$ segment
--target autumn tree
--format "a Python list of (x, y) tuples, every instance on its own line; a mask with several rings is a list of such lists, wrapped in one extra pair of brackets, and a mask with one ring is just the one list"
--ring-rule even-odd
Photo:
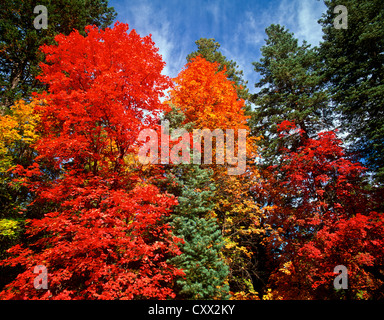
[(0, 197), (1, 207), (0, 215), (12, 213), (15, 207), (18, 207), (16, 210), (22, 209), (12, 201), (20, 197), (13, 193), (14, 189), (7, 184), (11, 181), (12, 174), (9, 170), (16, 165), (23, 165), (27, 166), (31, 165), (36, 154), (34, 149), (30, 146), (38, 139), (38, 135), (36, 131), (36, 127), (39, 121), (39, 115), (34, 112), (35, 106), (40, 102), (34, 99), (31, 103), (27, 103), (23, 100), (19, 100), (11, 108), (11, 114), (0, 116), (0, 171), (1, 193)]
[[(214, 199), (214, 216), (218, 219), (224, 239), (223, 253), (230, 268), (229, 284), (231, 293), (242, 292), (242, 296), (253, 293), (253, 282), (257, 277), (258, 270), (257, 265), (259, 259), (257, 248), (262, 232), (260, 228), (260, 218), (257, 204), (253, 201), (249, 189), (259, 174), (250, 164), (255, 156), (255, 139), (248, 136), (246, 140), (246, 148), (240, 149), (236, 142), (234, 148), (239, 159), (244, 159), (244, 170), (238, 175), (228, 175), (229, 164), (226, 159), (222, 164), (217, 162), (216, 154), (218, 137), (214, 137), (212, 141), (216, 141), (212, 149), (212, 164), (201, 164), (202, 168), (209, 168), (213, 170), (212, 180), (216, 186), (216, 195)], [(249, 131), (247, 124), (247, 118), (244, 114), (244, 100), (240, 99), (233, 84), (227, 77), (225, 68), (219, 72), (219, 63), (209, 61), (198, 55), (188, 63), (175, 80), (176, 85), (170, 94), (170, 102), (184, 113), (185, 117), (183, 124), (190, 124), (193, 129), (208, 129), (212, 131), (219, 128), (225, 132), (228, 128), (235, 131), (235, 139), (238, 143), (240, 129)], [(226, 154), (228, 155), (228, 135), (225, 135)], [(201, 152), (204, 152), (203, 145), (209, 142), (204, 139), (201, 145)]]
[[(31, 137), (36, 134), (34, 130), (36, 114), (32, 115), (34, 104), (38, 102), (31, 99), (32, 90), (42, 90), (45, 86), (35, 78), (40, 73), (39, 62), (43, 61), (45, 55), (37, 49), (43, 44), (53, 44), (55, 35), (62, 33), (67, 35), (76, 28), (84, 35), (84, 27), (89, 24), (104, 28), (111, 24), (116, 14), (113, 8), (109, 7), (107, 1), (102, 0), (90, 1), (67, 0), (63, 1), (33, 1), (5, 0), (0, 3), (0, 114), (5, 116), (2, 120), (3, 130), (0, 143), (2, 149), (1, 158), (0, 216), (3, 223), (1, 228), (3, 236), (1, 240), (2, 253), (7, 249), (9, 244), (18, 242), (22, 236), (22, 226), (26, 215), (37, 218), (52, 209), (48, 203), (39, 206), (31, 205), (35, 195), (25, 187), (8, 185), (12, 173), (5, 171), (14, 165), (19, 164), (26, 166), (30, 165), (37, 153), (30, 145), (35, 141)], [(42, 5), (46, 7), (48, 16), (48, 29), (35, 29), (34, 20), (42, 12), (35, 13), (34, 10), (37, 5)], [(4, 281), (0, 280), (0, 289), (8, 277), (7, 271), (3, 267), (1, 274)], [(57, 173), (49, 167), (50, 174), (45, 175), (49, 180)], [(24, 102), (18, 102), (22, 98)], [(13, 126), (17, 122), (17, 127)]]
[(383, 215), (375, 212), (379, 205), (377, 196), (366, 190), (363, 177), (365, 169), (361, 164), (348, 159), (342, 147), (342, 142), (333, 131), (318, 133), (317, 138), (308, 138), (303, 131), (292, 122), (284, 121), (277, 127), (281, 138), (287, 135), (295, 135), (301, 142), (302, 146), (296, 149), (281, 148), (282, 159), (280, 164), (272, 166), (262, 172), (263, 181), (260, 188), (254, 191), (263, 197), (266, 229), (268, 229), (267, 246), (270, 257), (269, 268), (273, 270), (270, 276), (270, 286), (278, 291), (274, 298), (301, 299), (337, 298), (333, 288), (333, 268), (339, 265), (345, 265), (350, 271), (350, 281), (355, 281), (353, 288), (348, 294), (350, 298), (361, 294), (365, 297), (372, 296), (372, 291), (378, 291), (382, 284), (374, 274), (379, 274), (382, 270), (382, 257), (380, 249), (375, 249), (372, 243), (381, 243), (383, 228)]
[[(30, 97), (32, 92), (44, 86), (34, 78), (40, 73), (39, 64), (44, 58), (42, 53), (37, 49), (44, 44), (54, 44), (54, 36), (60, 33), (67, 35), (75, 29), (84, 34), (84, 27), (88, 25), (95, 25), (102, 28), (109, 26), (113, 21), (116, 15), (114, 9), (108, 6), (108, 0), (62, 0), (54, 1), (42, 0), (38, 2), (29, 0), (5, 0), (0, 3), (0, 108), (0, 112), (5, 112), (17, 99)], [(39, 15), (34, 13), (34, 9), (38, 4), (47, 7), (48, 21), (48, 29), (36, 29), (34, 25), (34, 19)]]
[[(247, 88), (247, 82), (243, 78), (243, 71), (238, 69), (240, 68), (235, 61), (229, 60), (221, 53), (220, 48), (220, 44), (212, 38), (201, 38), (194, 43), (197, 45), (197, 50), (187, 55), (187, 61), (190, 62), (196, 57), (200, 55), (205, 59), (210, 62), (214, 63), (215, 62), (219, 63), (218, 71), (222, 71), (225, 67), (227, 78), (234, 83), (233, 84), (236, 89), (238, 97), (243, 100), (248, 101), (250, 97), (249, 92)], [(250, 106), (246, 106), (246, 109), (249, 110)]]
[[(129, 170), (128, 159), (137, 149), (137, 137), (140, 130), (157, 122), (159, 113), (165, 108), (159, 99), (171, 83), (167, 77), (161, 74), (164, 64), (150, 36), (141, 37), (133, 30), (128, 33), (128, 25), (118, 23), (111, 29), (101, 30), (93, 26), (86, 27), (86, 37), (75, 31), (68, 36), (60, 35), (55, 37), (56, 45), (43, 47), (47, 62), (41, 65), (42, 74), (39, 78), (50, 89), (39, 97), (46, 102), (38, 108), (40, 115), (39, 138), (34, 146), (39, 155), (30, 167), (17, 166), (13, 172), (19, 176), (17, 182), (25, 185), (37, 194), (36, 203), (54, 202), (58, 204), (56, 210), (49, 212), (41, 219), (32, 219), (28, 221), (26, 233), (33, 241), (25, 245), (16, 245), (9, 250), (11, 256), (0, 264), (13, 266), (20, 265), (25, 269), (1, 293), (1, 297), (7, 299), (127, 299), (154, 298), (163, 299), (174, 295), (169, 284), (182, 272), (165, 262), (179, 252), (164, 218), (177, 203), (173, 196), (163, 193), (147, 179), (142, 179), (139, 167)], [(37, 290), (33, 287), (34, 269), (35, 265), (44, 265), (48, 270), (49, 290)], [(54, 181), (44, 181), (44, 167), (50, 164), (62, 172)]]
[[(35, 99), (28, 103), (23, 100), (17, 101), (10, 109), (7, 115), (0, 116), (0, 249), (0, 259), (5, 258), (7, 249), (20, 242), (23, 237), (24, 225), (27, 214), (30, 216), (36, 215), (37, 211), (43, 212), (45, 208), (28, 205), (34, 200), (34, 194), (29, 191), (25, 186), (15, 184), (11, 184), (13, 176), (11, 169), (16, 165), (30, 166), (36, 156), (36, 152), (32, 146), (37, 141), (38, 137), (36, 128), (39, 122), (39, 116), (35, 111), (35, 106), (41, 102)], [(0, 267), (0, 290), (13, 276), (13, 272), (12, 268)]]
[[(293, 275), (294, 281), (298, 281), (298, 274), (309, 279), (303, 283), (303, 287), (307, 289), (313, 299), (347, 299), (362, 300), (383, 299), (384, 279), (384, 254), (383, 250), (384, 220), (383, 214), (375, 211), (367, 211), (362, 214), (359, 213), (349, 218), (342, 218), (333, 225), (324, 227), (316, 234), (312, 240), (302, 246), (298, 251), (297, 259), (285, 270)], [(342, 265), (347, 268), (348, 276), (348, 290), (335, 290), (333, 281), (336, 276), (334, 270), (337, 265)]]

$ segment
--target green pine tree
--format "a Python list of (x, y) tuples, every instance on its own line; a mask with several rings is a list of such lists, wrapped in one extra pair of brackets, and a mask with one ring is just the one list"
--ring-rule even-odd
[[(54, 36), (60, 33), (67, 35), (75, 29), (85, 35), (84, 27), (91, 24), (103, 28), (109, 26), (113, 21), (116, 15), (114, 9), (108, 6), (108, 0), (57, 0), (53, 1), (47, 0), (36, 1), (28, 0), (1, 0), (0, 5), (0, 114), (6, 112), (16, 99), (29, 98), (32, 92), (42, 88), (41, 84), (35, 78), (39, 73), (39, 62), (43, 61), (44, 56), (38, 49), (42, 44), (54, 44)], [(39, 15), (34, 13), (34, 9), (38, 4), (47, 7), (48, 23), (47, 29), (36, 29), (34, 25), (34, 19)]]
[[(384, 183), (384, 53), (384, 2), (380, 0), (366, 0), (362, 1), (348, 0), (341, 2), (332, 0), (326, 1), (327, 11), (319, 22), (323, 27), (323, 41), (320, 47), (320, 51), (323, 61), (326, 84), (330, 87), (333, 100), (336, 106), (336, 110), (341, 113), (341, 127), (347, 134), (352, 147), (352, 151), (358, 152), (365, 162), (376, 175), (377, 180)], [(336, 29), (334, 23), (339, 14), (334, 12), (334, 8), (341, 3), (347, 10), (347, 29)]]
[(176, 208), (173, 217), (174, 234), (185, 241), (180, 246), (182, 254), (173, 258), (171, 261), (185, 272), (185, 278), (179, 279), (176, 286), (180, 297), (188, 299), (225, 299), (229, 298), (229, 288), (225, 281), (229, 271), (223, 260), (220, 256), (220, 252), (223, 245), (223, 240), (221, 232), (216, 219), (209, 216), (209, 211), (213, 209), (214, 203), (212, 202), (213, 190), (213, 185), (210, 181), (211, 172), (196, 165), (181, 165), (183, 173), (182, 177), (176, 179), (181, 187), (181, 194), (178, 198), (179, 204)]
[[(259, 62), (254, 62), (255, 71), (261, 74), (261, 80), (254, 86), (261, 88), (259, 92), (253, 95), (252, 100), (255, 106), (250, 125), (253, 135), (261, 135), (265, 138), (260, 142), (261, 147), (259, 151), (263, 157), (266, 164), (274, 163), (279, 155), (279, 149), (283, 141), (277, 135), (277, 125), (285, 120), (293, 121), (309, 135), (313, 135), (320, 129), (331, 123), (330, 118), (327, 113), (328, 97), (326, 92), (321, 89), (321, 77), (319, 71), (319, 65), (316, 48), (311, 48), (305, 41), (300, 46), (295, 36), (282, 26), (273, 24), (266, 29), (267, 36), (266, 43), (261, 49), (262, 57)], [(285, 141), (290, 147), (297, 148), (300, 141)]]

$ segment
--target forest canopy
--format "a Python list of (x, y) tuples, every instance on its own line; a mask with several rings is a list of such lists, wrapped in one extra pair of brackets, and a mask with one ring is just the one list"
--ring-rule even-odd
[[(0, 6), (0, 299), (118, 299), (349, 300), (378, 300), (384, 297), (384, 2), (377, 0), (358, 1), (346, 0), (342, 4), (348, 8), (348, 28), (335, 28), (335, 0), (324, 1), (327, 9), (318, 23), (322, 26), (323, 40), (317, 47), (302, 42), (284, 26), (275, 23), (266, 28), (260, 59), (248, 67), (260, 77), (252, 94), (239, 64), (225, 56), (214, 38), (196, 39), (196, 50), (186, 55), (185, 64), (174, 79), (164, 73), (165, 63), (151, 35), (141, 35), (127, 23), (114, 22), (117, 12), (104, 0), (40, 1), (49, 11), (49, 28), (36, 29), (30, 14), (34, 7), (33, 1), (6, 0)], [(338, 268), (347, 272), (348, 288), (334, 284)], [(198, 155), (201, 162), (191, 161)]]

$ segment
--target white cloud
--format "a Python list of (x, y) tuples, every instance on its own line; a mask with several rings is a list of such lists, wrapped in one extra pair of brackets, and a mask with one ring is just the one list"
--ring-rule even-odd
[(294, 33), (295, 37), (302, 41), (305, 40), (312, 45), (318, 45), (322, 38), (322, 33), (321, 26), (316, 22), (321, 18), (321, 14), (325, 11), (326, 7), (322, 1), (312, 0), (281, 0), (279, 7), (271, 17), (271, 23), (277, 23), (284, 26)]
[(156, 9), (152, 6), (150, 1), (141, 0), (136, 2), (125, 0), (124, 5), (120, 8), (116, 8), (119, 13), (119, 17), (126, 19), (129, 17), (130, 21), (120, 21), (123, 22), (127, 22), (131, 29), (135, 29), (141, 36), (152, 35), (152, 39), (155, 43), (155, 46), (159, 48), (159, 54), (161, 54), (166, 65), (162, 73), (172, 77), (176, 76), (185, 62), (185, 57), (187, 53), (183, 52), (185, 47), (184, 43), (180, 41), (171, 26), (170, 20), (167, 16), (167, 12), (164, 8), (159, 10)]
[(322, 38), (322, 31), (321, 26), (316, 22), (321, 18), (321, 14), (325, 11), (326, 8), (323, 2), (317, 1), (299, 1), (297, 10), (298, 22), (298, 28), (294, 31), (296, 36), (300, 39), (305, 39), (309, 43), (313, 45), (318, 45)]
[(245, 42), (257, 45), (264, 45), (265, 32), (265, 28), (272, 24), (279, 24), (286, 27), (300, 40), (305, 40), (313, 45), (317, 45), (321, 39), (322, 35), (321, 26), (316, 22), (321, 18), (321, 14), (325, 11), (326, 7), (322, 1), (310, 0), (281, 0), (278, 6), (271, 3), (261, 11), (254, 12), (248, 11), (245, 14), (244, 21), (238, 25), (237, 32), (245, 32)]
[(222, 7), (220, 3), (219, 2), (215, 2), (212, 1), (206, 6), (205, 10), (207, 10), (212, 15), (213, 19), (213, 24), (217, 26), (221, 25), (220, 24), (222, 15), (221, 14), (221, 9)]
[[(293, 25), (297, 19), (295, 19), (296, 12), (297, 6), (299, 0), (282, 0), (276, 10), (270, 9), (272, 14), (272, 18), (274, 22), (270, 22), (273, 23), (287, 26), (288, 25)], [(307, 1), (309, 0), (305, 0), (303, 1)]]
[(245, 18), (243, 22), (239, 25), (238, 29), (238, 33), (241, 33), (243, 37), (244, 35), (245, 37), (245, 42), (249, 44), (257, 45), (262, 43), (264, 38), (263, 17), (256, 19), (253, 13), (249, 11), (245, 13)]
[(240, 1), (235, 3), (227, 1), (198, 1), (182, 2), (166, 0), (164, 2), (147, 0), (114, 0), (114, 5), (121, 21), (126, 22), (142, 36), (151, 34), (154, 41), (166, 64), (163, 73), (172, 77), (176, 77), (186, 62), (186, 56), (195, 49), (194, 42), (201, 37), (214, 37), (221, 45), (221, 50), (227, 58), (236, 61), (243, 72), (251, 92), (255, 91), (254, 85), (258, 80), (259, 76), (254, 70), (251, 62), (258, 61), (261, 57), (260, 48), (264, 43), (266, 37), (265, 30), (271, 23), (283, 25), (289, 29), (300, 41), (305, 40), (313, 45), (318, 45), (322, 34), (321, 27), (317, 22), (325, 8), (324, 2), (315, 0), (288, 0), (255, 2), (250, 6), (242, 6)]

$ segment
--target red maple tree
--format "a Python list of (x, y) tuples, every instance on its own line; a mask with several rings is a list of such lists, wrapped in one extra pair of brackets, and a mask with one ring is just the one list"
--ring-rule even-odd
[[(158, 122), (158, 115), (165, 107), (159, 99), (171, 84), (170, 79), (161, 74), (164, 64), (150, 36), (141, 37), (133, 30), (128, 33), (128, 25), (116, 23), (114, 27), (101, 30), (91, 26), (87, 27), (85, 37), (74, 31), (69, 36), (59, 35), (55, 38), (57, 45), (43, 47), (42, 51), (46, 54), (46, 63), (41, 65), (42, 73), (38, 78), (49, 86), (49, 91), (39, 96), (46, 102), (38, 110), (41, 116), (40, 137), (35, 147), (39, 155), (34, 165), (29, 168), (17, 167), (14, 172), (20, 176), (19, 180), (36, 193), (38, 202), (49, 203), (55, 208), (41, 219), (33, 219), (28, 222), (26, 232), (31, 241), (27, 244), (15, 246), (9, 250), (11, 257), (0, 263), (13, 266), (21, 265), (25, 270), (0, 293), (2, 299), (129, 299), (152, 298), (164, 299), (173, 296), (171, 284), (176, 275), (182, 272), (165, 261), (179, 252), (176, 243), (164, 218), (177, 203), (173, 196), (161, 192), (147, 179), (143, 178), (140, 167), (130, 162), (138, 147), (136, 141), (139, 131)], [(48, 290), (36, 290), (33, 285), (36, 275), (32, 272), (36, 265), (44, 265), (48, 271)], [(60, 173), (55, 177), (47, 180), (45, 169), (49, 165)]]
[(372, 191), (367, 189), (363, 177), (366, 170), (361, 164), (348, 159), (342, 146), (342, 142), (333, 131), (322, 132), (312, 139), (308, 137), (290, 121), (284, 121), (278, 126), (281, 139), (285, 141), (285, 147), (281, 149), (281, 159), (279, 164), (268, 168), (262, 174), (264, 178), (258, 191), (263, 195), (263, 200), (269, 205), (265, 207), (265, 223), (269, 231), (266, 243), (271, 253), (271, 265), (272, 273), (270, 277), (271, 286), (276, 289), (275, 297), (290, 299), (340, 298), (342, 294), (334, 290), (333, 279), (337, 276), (332, 272), (337, 265), (347, 266), (350, 285), (349, 290), (344, 293), (344, 298), (370, 298), (377, 294), (383, 284), (384, 275), (383, 271), (384, 219), (383, 215), (376, 212), (379, 202)]

